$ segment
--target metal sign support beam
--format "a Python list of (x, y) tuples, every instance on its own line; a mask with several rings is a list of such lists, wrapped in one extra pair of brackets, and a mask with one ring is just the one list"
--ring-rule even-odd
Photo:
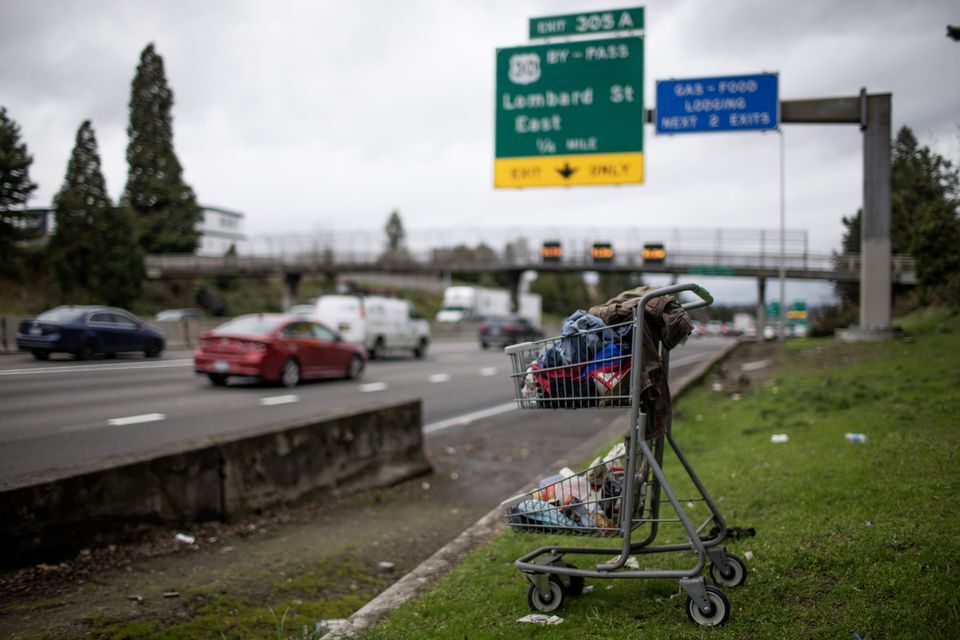
[[(869, 94), (863, 88), (859, 96), (785, 101), (780, 102), (781, 124), (858, 124), (864, 135), (864, 188), (861, 233), (860, 322), (859, 328), (846, 332), (842, 339), (857, 340), (884, 339), (892, 335), (891, 288), (891, 175), (890, 170), (891, 148), (891, 93)], [(647, 110), (646, 123), (655, 123), (655, 110)]]
[(864, 174), (863, 208), (861, 227), (860, 325), (856, 330), (847, 332), (846, 337), (855, 340), (882, 339), (892, 335), (891, 266), (891, 94), (868, 94), (863, 88), (859, 96), (838, 98), (781, 102), (781, 118), (784, 123), (830, 124), (859, 124), (864, 136), (863, 150)]

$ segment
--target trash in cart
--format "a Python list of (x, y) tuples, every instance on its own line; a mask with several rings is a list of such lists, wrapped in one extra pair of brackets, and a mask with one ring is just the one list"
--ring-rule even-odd
[(594, 535), (605, 536), (616, 532), (624, 484), (624, 470), (623, 461), (626, 451), (624, 444), (618, 443), (604, 458), (597, 458), (584, 472), (576, 473), (566, 467), (557, 474), (541, 480), (536, 490), (510, 499), (502, 503), (506, 511), (507, 523), (518, 530), (528, 532), (546, 532), (575, 535)]
[[(748, 577), (745, 563), (722, 546), (728, 528), (718, 508), (672, 436), (672, 404), (668, 382), (670, 350), (684, 342), (693, 329), (688, 310), (713, 303), (710, 294), (697, 284), (683, 284), (660, 288), (642, 287), (625, 292), (601, 305), (574, 313), (564, 323), (560, 336), (506, 347), (517, 406), (522, 409), (629, 408), (629, 426), (622, 442), (580, 471), (567, 468), (540, 481), (535, 489), (502, 502), (505, 521), (514, 532), (526, 534), (592, 536), (611, 540), (592, 546), (541, 546), (514, 562), (528, 581), (527, 602), (533, 611), (548, 615), (560, 608), (567, 597), (578, 596), (586, 590), (585, 580), (611, 578), (676, 579), (687, 596), (685, 608), (690, 620), (702, 626), (725, 624), (732, 608), (721, 587), (737, 587)], [(664, 454), (669, 451), (678, 464), (671, 474), (682, 470), (698, 495), (680, 499), (664, 471)], [(692, 567), (681, 569), (651, 566), (656, 554), (673, 553), (689, 556), (692, 551), (696, 558)], [(668, 544), (653, 545), (662, 529), (679, 526), (685, 539)], [(695, 526), (683, 504), (704, 503), (709, 514), (706, 521)], [(573, 564), (565, 558), (599, 556), (598, 561)], [(700, 300), (683, 304), (677, 296), (688, 291)], [(713, 584), (707, 585), (702, 574), (707, 565)], [(712, 535), (700, 536), (709, 526)]]

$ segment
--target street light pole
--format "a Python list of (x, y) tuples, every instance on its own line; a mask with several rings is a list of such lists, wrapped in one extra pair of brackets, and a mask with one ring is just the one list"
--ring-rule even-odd
[(780, 236), (779, 259), (779, 289), (780, 311), (778, 321), (778, 337), (780, 341), (785, 341), (785, 317), (786, 313), (785, 296), (785, 145), (783, 129), (778, 127), (780, 146)]

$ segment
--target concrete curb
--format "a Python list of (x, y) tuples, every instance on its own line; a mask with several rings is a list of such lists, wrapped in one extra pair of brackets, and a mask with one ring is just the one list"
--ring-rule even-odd
[[(344, 640), (363, 630), (370, 628), (386, 617), (396, 607), (422, 594), (440, 578), (452, 569), (470, 551), (491, 540), (505, 528), (498, 505), (462, 533), (349, 617), (344, 624), (324, 635), (320, 640)], [(591, 437), (573, 451), (551, 465), (550, 470), (562, 468), (586, 458), (627, 428), (628, 415), (625, 413), (615, 419), (604, 429)], [(732, 342), (713, 357), (701, 363), (674, 385), (672, 395), (675, 400), (706, 375), (713, 366), (726, 358), (741, 343)], [(519, 494), (529, 487), (518, 489), (515, 493)]]

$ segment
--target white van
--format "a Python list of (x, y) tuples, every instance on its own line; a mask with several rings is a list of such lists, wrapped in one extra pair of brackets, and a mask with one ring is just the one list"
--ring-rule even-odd
[(323, 295), (318, 298), (314, 306), (313, 317), (336, 331), (346, 340), (360, 344), (365, 344), (366, 332), (366, 319), (362, 298), (354, 295)]
[(416, 358), (424, 357), (429, 344), (430, 336), (429, 323), (418, 315), (408, 300), (381, 296), (366, 296), (363, 300), (366, 313), (366, 330), (365, 345), (371, 358), (376, 358), (386, 351), (398, 349), (412, 350)]
[(411, 350), (416, 357), (421, 358), (426, 354), (430, 338), (429, 323), (418, 316), (408, 300), (381, 296), (323, 295), (317, 299), (313, 315), (316, 319), (339, 332), (347, 340), (361, 344), (366, 348), (372, 359), (392, 350)]

